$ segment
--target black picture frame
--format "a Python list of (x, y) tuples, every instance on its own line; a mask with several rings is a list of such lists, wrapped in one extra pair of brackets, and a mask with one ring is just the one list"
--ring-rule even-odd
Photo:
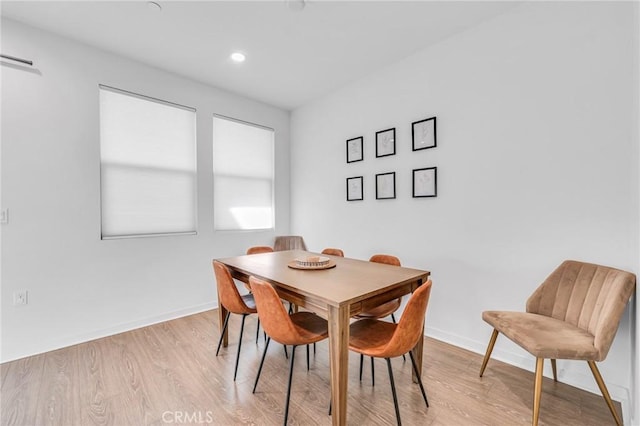
[(364, 199), (363, 186), (363, 176), (356, 176), (354, 177), (350, 177), (346, 179), (346, 201), (359, 201)]
[(388, 172), (386, 173), (376, 174), (376, 199), (396, 199), (395, 178), (395, 172)]
[(416, 151), (426, 149), (435, 148), (437, 145), (436, 118), (435, 116), (423, 120), (417, 121), (412, 123), (412, 151)]
[(351, 163), (359, 161), (363, 161), (364, 157), (363, 156), (363, 136), (362, 136), (346, 140), (346, 162)]
[(437, 167), (429, 167), (427, 168), (413, 169), (413, 198), (420, 198), (437, 197)]
[(395, 155), (396, 151), (395, 149), (396, 145), (395, 139), (396, 137), (395, 127), (376, 132), (376, 158), (388, 156)]

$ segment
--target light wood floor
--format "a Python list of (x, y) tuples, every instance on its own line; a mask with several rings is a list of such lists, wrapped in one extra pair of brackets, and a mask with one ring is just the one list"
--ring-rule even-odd
[[(236, 315), (230, 322), (230, 345), (215, 356), (218, 334), (217, 311), (203, 313), (19, 360), (1, 365), (1, 425), (96, 425), (239, 424), (278, 425), (282, 423), (288, 364), (281, 345), (271, 344), (257, 392), (251, 393), (264, 342), (255, 343), (255, 318), (247, 318), (237, 381), (232, 380), (240, 321)], [(417, 385), (411, 384), (411, 365), (400, 358), (393, 360), (395, 378), (399, 396), (402, 421), (407, 425), (530, 425), (533, 374), (494, 360), (490, 362), (484, 378), (478, 378), (481, 356), (432, 339), (426, 339), (424, 351), (424, 381), (431, 407), (426, 409)], [(311, 369), (307, 373), (303, 346), (297, 350), (289, 421), (289, 425), (331, 425), (327, 412), (329, 401), (328, 349), (326, 341), (317, 344), (317, 355), (311, 357)], [(544, 378), (540, 425), (615, 425), (602, 397)], [(358, 357), (351, 353), (349, 372), (348, 423), (354, 425), (383, 425), (396, 424), (386, 365), (382, 360), (376, 360), (376, 385), (372, 387), (368, 367), (361, 383), (358, 379)]]

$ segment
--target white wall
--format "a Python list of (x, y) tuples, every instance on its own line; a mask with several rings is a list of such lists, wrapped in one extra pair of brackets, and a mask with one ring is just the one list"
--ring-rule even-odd
[[(637, 29), (631, 3), (599, 3), (549, 2), (523, 5), (503, 15), (424, 50), (392, 66), (372, 74), (292, 113), (292, 232), (303, 234), (310, 248), (343, 247), (347, 256), (366, 259), (376, 251), (399, 255), (404, 265), (431, 270), (434, 286), (427, 321), (427, 334), (483, 354), (492, 329), (480, 319), (483, 309), (523, 310), (527, 297), (563, 259), (574, 258), (638, 272), (638, 190), (637, 119), (633, 108), (638, 72), (632, 45)], [(638, 359), (631, 344), (631, 317), (627, 309), (613, 347), (600, 369), (615, 399), (622, 400), (625, 419), (629, 419), (631, 359)], [(438, 116), (438, 148), (411, 152), (411, 121)], [(411, 169), (438, 166), (438, 198), (411, 199)], [(599, 393), (585, 362), (558, 362), (560, 380)], [(503, 337), (496, 346), (494, 357), (533, 370), (534, 358)], [(396, 126), (397, 155), (375, 159), (374, 132)], [(389, 171), (397, 172), (397, 199), (375, 200), (374, 174)], [(365, 161), (349, 164), (345, 162), (345, 140), (362, 135), (365, 139)], [(365, 201), (345, 202), (345, 178), (360, 175), (365, 177)]]
[[(287, 234), (289, 227), (289, 113), (285, 111), (207, 86), (7, 20), (2, 20), (2, 53), (34, 60), (34, 68), (2, 64), (2, 207), (10, 210), (10, 222), (2, 227), (2, 337), (1, 360), (5, 361), (217, 306), (211, 259), (240, 254), (251, 244), (272, 244), (274, 234)], [(100, 241), (100, 201), (98, 84), (103, 84), (197, 108), (198, 168), (198, 234), (194, 236), (159, 237)], [(211, 118), (213, 112), (274, 128), (276, 136), (276, 201), (277, 219), (275, 232), (213, 232)], [(17, 307), (12, 305), (12, 293), (20, 289), (29, 290), (29, 305)]]

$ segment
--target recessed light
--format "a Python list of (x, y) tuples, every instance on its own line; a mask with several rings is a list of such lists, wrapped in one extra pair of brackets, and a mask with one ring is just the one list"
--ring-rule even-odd
[(234, 62), (239, 63), (243, 62), (246, 60), (246, 56), (243, 53), (239, 52), (235, 52), (231, 54), (231, 58)]
[(162, 6), (157, 2), (153, 1), (148, 1), (147, 4), (148, 9), (158, 12), (162, 10)]

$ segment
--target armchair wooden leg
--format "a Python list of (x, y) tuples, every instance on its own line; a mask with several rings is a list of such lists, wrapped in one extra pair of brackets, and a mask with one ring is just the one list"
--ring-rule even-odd
[(483, 360), (479, 376), (482, 377), (493, 349), (498, 336), (498, 330), (494, 329), (487, 348), (485, 356)]
[(622, 426), (622, 422), (616, 410), (612, 400), (605, 384), (594, 361), (587, 361), (590, 368), (595, 379), (606, 402), (618, 426)]
[(551, 363), (553, 375), (554, 381), (557, 382), (557, 372), (556, 359), (550, 359)]
[(534, 389), (533, 413), (532, 416), (532, 426), (537, 426), (539, 418), (540, 404), (542, 389), (542, 383), (544, 362), (544, 358), (536, 358), (536, 363)]

